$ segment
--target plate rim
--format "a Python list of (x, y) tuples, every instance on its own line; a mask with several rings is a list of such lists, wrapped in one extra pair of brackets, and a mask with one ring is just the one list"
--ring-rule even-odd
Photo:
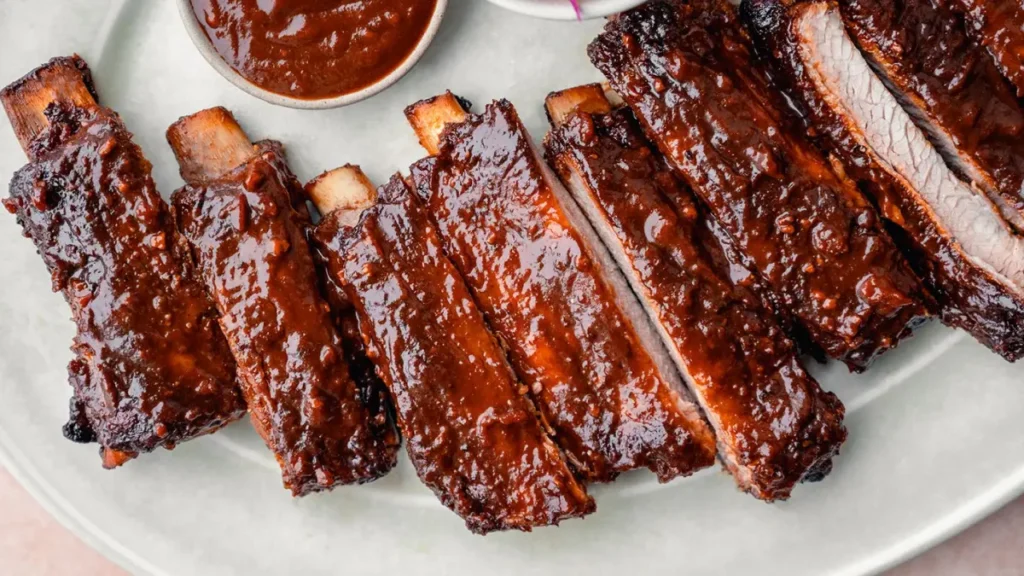
[[(1017, 471), (935, 521), (909, 536), (878, 552), (859, 561), (838, 568), (833, 576), (868, 576), (880, 573), (916, 557), (971, 527), (1024, 494), (1024, 464)], [(66, 529), (105, 557), (130, 573), (143, 573), (158, 576), (172, 576), (126, 547), (80, 514), (74, 505), (60, 497), (56, 490), (44, 479), (27, 459), (11, 444), (8, 434), (0, 422), (0, 464), (48, 514)]]
[[(832, 576), (866, 576), (880, 573), (903, 563), (948, 540), (979, 522), (1024, 494), (1024, 462), (1017, 469), (960, 505), (950, 509), (936, 519), (887, 547), (842, 566), (833, 568)], [(0, 422), (0, 466), (53, 518), (64, 528), (115, 564), (132, 574), (151, 574), (157, 576), (172, 576), (167, 571), (145, 559), (81, 513), (73, 503), (65, 499), (16, 445), (2, 422)], [(89, 56), (99, 61), (103, 59), (112, 30), (118, 23), (129, 0), (111, 0), (101, 25), (96, 31), (94, 40), (87, 48)], [(508, 9), (508, 0), (489, 0), (493, 4)]]

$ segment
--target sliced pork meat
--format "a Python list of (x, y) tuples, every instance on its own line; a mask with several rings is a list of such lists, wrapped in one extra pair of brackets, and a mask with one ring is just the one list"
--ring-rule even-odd
[(4, 206), (14, 214), (26, 237), (31, 239), (51, 276), (53, 289), (64, 294), (77, 330), (67, 371), (73, 390), (71, 416), (63, 431), (73, 442), (98, 442), (104, 467), (112, 468), (159, 447), (170, 449), (182, 442), (214, 431), (244, 415), (246, 407), (239, 389), (229, 345), (217, 323), (218, 314), (202, 283), (151, 175), (151, 165), (119, 116), (98, 103), (87, 63), (76, 57), (56, 58), (0, 91), (0, 100), (30, 161), (14, 175)]
[[(721, 459), (741, 488), (766, 501), (788, 498), (794, 486), (803, 479), (819, 479), (831, 469), (832, 459), (847, 434), (842, 424), (844, 410), (837, 397), (822, 390), (797, 359), (796, 348), (749, 288), (721, 274), (709, 252), (721, 251), (714, 240), (708, 242), (700, 232), (704, 218), (689, 190), (671, 174), (658, 154), (650, 148), (629, 109), (613, 110), (600, 85), (568, 89), (548, 97), (548, 112), (556, 125), (545, 141), (549, 160), (623, 269), (715, 430)], [(686, 207), (677, 213), (673, 205)]]
[(443, 252), (440, 241), (426, 211), (403, 180), (396, 176), (377, 193), (358, 167), (347, 166), (326, 173), (305, 187), (324, 217), (311, 237), (331, 278), (343, 287), (356, 312), (369, 352), (391, 394), (410, 458), (421, 480), (476, 533), (507, 529), (528, 530), (592, 512), (595, 504), (575, 478), (537, 417), (523, 385), (516, 379), (496, 338), (490, 333), (464, 282)]
[(950, 164), (963, 177), (977, 184), (998, 204), (1003, 215), (1019, 233), (1024, 231), (1024, 113), (1012, 90), (984, 49), (969, 36), (963, 18), (943, 0), (837, 0), (839, 10), (851, 36)]
[(490, 104), (481, 114), (471, 114), (450, 93), (415, 104), (406, 111), (424, 146), (435, 155), (434, 161), (414, 171), (414, 184), (436, 225), (446, 251), (463, 277), (492, 328), (507, 347), (512, 365), (528, 388), (558, 442), (582, 477), (590, 481), (610, 481), (623, 471), (647, 467), (665, 481), (714, 464), (716, 449), (714, 436), (641, 307), (607, 251), (569, 195), (539, 157), (513, 106), (505, 100)]
[(168, 129), (168, 138), (187, 184), (171, 196), (175, 225), (187, 241), (207, 290), (220, 313), (220, 322), (235, 357), (254, 427), (275, 454), (286, 486), (296, 497), (332, 489), (338, 485), (369, 482), (387, 474), (396, 463), (399, 438), (377, 392), (359, 388), (367, 382), (354, 380), (345, 359), (345, 351), (327, 303), (319, 291), (319, 278), (307, 237), (311, 225), (301, 186), (288, 167), (282, 145), (268, 140), (253, 146), (229, 110), (214, 107), (182, 118)]
[(742, 11), (755, 36), (776, 64), (778, 76), (821, 135), (822, 144), (866, 193), (873, 197), (919, 275), (925, 279), (940, 304), (942, 318), (947, 324), (967, 330), (977, 339), (1011, 361), (1024, 355), (1024, 238), (1012, 233), (987, 195), (958, 179), (867, 63), (845, 31), (838, 12), (825, 1), (746, 0)]
[(854, 370), (862, 370), (879, 354), (893, 347), (927, 315), (924, 289), (884, 230), (875, 211), (851, 181), (835, 173), (817, 149), (804, 137), (751, 52), (751, 43), (732, 6), (723, 0), (655, 0), (616, 18), (589, 48), (590, 57), (634, 112), (675, 173), (691, 186), (746, 260), (808, 333), (810, 340), (831, 357), (843, 360)]

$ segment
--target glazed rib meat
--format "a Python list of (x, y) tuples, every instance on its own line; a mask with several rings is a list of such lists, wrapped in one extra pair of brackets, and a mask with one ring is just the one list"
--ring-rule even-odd
[(409, 107), (407, 114), (428, 150), (437, 154), (434, 160), (415, 167), (415, 187), (435, 222), (445, 248), (498, 336), (508, 349), (511, 363), (529, 390), (556, 439), (580, 474), (589, 481), (609, 481), (622, 471), (648, 466), (664, 481), (711, 465), (715, 454), (714, 437), (612, 259), (564, 189), (537, 154), (512, 105), (505, 101), (493, 103), (480, 115), (468, 114), (450, 93)]
[(1024, 110), (984, 49), (968, 36), (964, 20), (943, 0), (838, 0), (837, 5), (851, 36), (951, 166), (965, 179), (973, 182), (989, 195), (1019, 234), (1024, 230)]
[(730, 4), (716, 0), (655, 0), (616, 18), (589, 48), (590, 57), (628, 104), (676, 174), (684, 179), (708, 208), (710, 214), (730, 236), (735, 247), (807, 333), (810, 343), (856, 370), (863, 370), (876, 356), (897, 344), (926, 314), (923, 288), (882, 228), (877, 215), (852, 182), (836, 175), (814, 146), (802, 137), (751, 51), (750, 41)]
[[(834, 394), (823, 392), (797, 359), (796, 348), (751, 290), (722, 276), (706, 252), (717, 248), (701, 244), (699, 213), (691, 194), (669, 171), (659, 156), (650, 149), (629, 109), (613, 110), (599, 84), (575, 88), (548, 96), (548, 112), (556, 125), (545, 141), (548, 159), (626, 273), (712, 425), (718, 439), (719, 455), (741, 488), (764, 500), (787, 499), (795, 484), (804, 479), (821, 479), (831, 468), (831, 460), (847, 435), (842, 423), (844, 409)], [(676, 213), (669, 198), (679, 198), (675, 203), (692, 209)]]
[[(357, 167), (344, 167), (328, 173), (306, 186), (308, 192), (325, 215), (314, 235), (318, 251), (325, 256), (329, 275), (341, 285), (358, 313), (359, 324), (370, 353), (393, 396), (399, 423), (410, 458), (421, 480), (476, 533), (513, 529), (525, 530), (593, 512), (594, 505), (543, 428), (521, 384), (516, 379), (497, 340), (490, 333), (464, 283), (444, 253), (428, 215), (399, 175), (378, 190), (378, 198)], [(332, 210), (332, 200), (344, 200), (344, 207)], [(355, 199), (364, 199), (361, 209)]]
[(178, 228), (189, 243), (208, 290), (221, 314), (220, 320), (239, 367), (242, 385), (255, 427), (276, 456), (282, 470), (285, 486), (298, 496), (344, 484), (371, 481), (387, 473), (394, 466), (399, 439), (373, 390), (361, 390), (349, 373), (341, 341), (327, 305), (319, 292), (318, 279), (306, 234), (310, 225), (300, 185), (288, 168), (280, 144), (265, 141), (253, 147), (230, 113), (218, 107), (181, 119), (168, 130), (168, 139), (178, 158), (187, 185), (173, 194), (172, 204)]
[(226, 340), (217, 325), (217, 313), (200, 283), (180, 237), (174, 229), (167, 206), (156, 191), (150, 165), (117, 114), (97, 104), (87, 65), (79, 57), (56, 58), (0, 92), (14, 130), (31, 161), (14, 175), (5, 204), (36, 247), (52, 277), (53, 289), (64, 293), (77, 329), (68, 371), (74, 394), (65, 435), (76, 442), (99, 442), (104, 466), (112, 467), (159, 447), (172, 448), (178, 443), (215, 430), (245, 414), (245, 406), (236, 383), (235, 368)]
[(947, 0), (953, 8), (961, 12), (965, 19), (967, 32), (976, 42), (987, 49), (1001, 72), (1013, 85), (1018, 98), (1024, 97), (1024, 4), (1019, 0)]
[(748, 0), (742, 10), (753, 32), (777, 65), (778, 78), (786, 83), (792, 96), (818, 131), (823, 146), (874, 200), (919, 276), (925, 280), (940, 305), (942, 320), (952, 326), (962, 328), (1011, 361), (1024, 355), (1024, 237), (1014, 235), (993, 204), (983, 193), (958, 179), (869, 66), (846, 33), (837, 11), (824, 1)]

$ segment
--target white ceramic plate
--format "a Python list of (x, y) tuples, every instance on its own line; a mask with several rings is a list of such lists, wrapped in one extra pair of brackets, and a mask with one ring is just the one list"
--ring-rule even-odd
[[(573, 20), (579, 18), (569, 0), (488, 0), (493, 3), (504, 8), (527, 15), (543, 18), (561, 20)], [(644, 2), (646, 0), (579, 0), (583, 19), (590, 19), (603, 17), (632, 8)]]
[[(800, 487), (789, 503), (768, 506), (736, 491), (730, 478), (715, 470), (662, 486), (647, 473), (630, 474), (614, 485), (595, 487), (599, 510), (593, 517), (528, 534), (472, 535), (418, 483), (407, 462), (380, 482), (295, 501), (282, 489), (274, 461), (247, 424), (142, 458), (115, 472), (102, 471), (95, 447), (74, 445), (61, 437), (69, 393), (65, 369), (73, 329), (63, 298), (51, 293), (45, 269), (10, 215), (0, 215), (0, 460), (49, 510), (74, 531), (133, 572), (160, 574), (538, 574), (547, 573), (632, 574), (658, 572), (709, 574), (859, 575), (874, 572), (953, 534), (1019, 493), (1024, 479), (1024, 369), (1007, 364), (962, 335), (933, 324), (857, 379), (835, 364), (814, 370), (848, 404), (850, 438), (827, 481)], [(212, 70), (192, 46), (170, 0), (3, 0), (0, 4), (0, 84), (6, 84), (52, 56), (79, 51), (93, 67), (102, 100), (122, 114), (153, 163), (156, 179), (166, 195), (179, 184), (173, 157), (163, 138), (165, 128), (180, 116), (218, 103), (232, 108), (253, 138), (274, 137), (287, 143), (294, 168), (302, 179), (345, 162), (361, 163), (378, 182), (422, 155), (401, 113), (406, 104), (449, 88), (479, 103), (495, 97), (509, 97), (537, 138), (545, 132), (542, 98), (550, 91), (597, 78), (583, 51), (601, 23), (561, 23), (528, 19), (476, 0), (453, 0), (438, 37), (417, 67), (392, 88), (370, 100), (343, 109), (311, 112), (273, 107), (238, 90)], [(0, 174), (11, 175), (24, 161), (7, 123), (0, 122)]]

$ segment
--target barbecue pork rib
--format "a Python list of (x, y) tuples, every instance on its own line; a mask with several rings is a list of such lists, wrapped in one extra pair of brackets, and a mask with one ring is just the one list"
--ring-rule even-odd
[(940, 152), (961, 177), (974, 183), (989, 195), (1018, 234), (1024, 233), (1024, 113), (1012, 90), (984, 49), (969, 37), (964, 19), (944, 0), (838, 0), (837, 4), (850, 35)]
[[(801, 365), (794, 346), (751, 290), (722, 276), (707, 252), (719, 247), (702, 243), (698, 230), (701, 219), (690, 191), (671, 174), (661, 158), (649, 146), (629, 109), (613, 110), (600, 84), (573, 88), (547, 97), (547, 108), (554, 125), (545, 142), (548, 159), (625, 272), (717, 435), (720, 457), (741, 488), (766, 501), (786, 499), (801, 479), (820, 479), (830, 471), (833, 458), (846, 436), (843, 405), (833, 394), (824, 392)], [(672, 205), (688, 205), (691, 209), (677, 213)]]
[(817, 130), (822, 146), (875, 202), (918, 275), (924, 279), (940, 304), (941, 317), (947, 324), (967, 330), (980, 341), (1011, 361), (1024, 356), (1024, 237), (1013, 234), (990, 199), (956, 177), (874, 72), (846, 33), (837, 10), (823, 0), (745, 0), (742, 13), (757, 40), (776, 65), (778, 80), (785, 84), (794, 101)]
[(177, 226), (188, 242), (221, 316), (220, 321), (236, 359), (254, 426), (275, 454), (283, 472), (285, 486), (298, 496), (344, 484), (371, 481), (387, 473), (395, 464), (399, 440), (376, 390), (361, 389), (350, 375), (340, 338), (332, 321), (330, 309), (319, 291), (318, 277), (306, 235), (311, 226), (301, 187), (287, 166), (282, 147), (274, 141), (252, 145), (229, 111), (216, 107), (181, 119), (168, 129), (168, 139), (177, 156), (187, 185), (173, 194), (172, 205)]
[(76, 57), (56, 58), (0, 92), (2, 102), (30, 162), (15, 174), (5, 204), (34, 244), (51, 274), (54, 290), (62, 292), (71, 309), (77, 329), (68, 370), (73, 391), (70, 420), (64, 429), (65, 437), (78, 442), (99, 442), (104, 466), (113, 467), (158, 447), (172, 448), (178, 443), (212, 431), (243, 416), (246, 408), (236, 382), (235, 366), (226, 340), (217, 325), (217, 315), (194, 270), (187, 251), (151, 178), (151, 166), (116, 113), (98, 105), (86, 62)]
[(723, 0), (655, 0), (613, 19), (589, 48), (590, 57), (632, 109), (673, 170), (689, 184), (730, 237), (745, 261), (773, 291), (781, 304), (800, 323), (811, 343), (856, 371), (864, 370), (875, 357), (893, 346), (927, 315), (924, 290), (882, 228), (875, 211), (851, 182), (835, 174), (819, 152), (803, 136), (752, 53), (749, 37), (738, 21), (734, 7)]
[(610, 256), (564, 189), (537, 154), (512, 105), (505, 101), (493, 103), (480, 115), (469, 114), (451, 93), (410, 106), (406, 113), (426, 147), (436, 158), (413, 167), (413, 184), (436, 224), (446, 252), (461, 273), (492, 328), (506, 347), (513, 367), (529, 390), (555, 438), (581, 476), (589, 481), (611, 481), (622, 471), (648, 466), (663, 482), (713, 464), (716, 439), (682, 381), (647, 318)]
[(1001, 72), (1012, 84), (1019, 99), (1024, 96), (1024, 4), (1019, 0), (944, 0), (961, 13), (966, 23), (966, 30), (973, 40), (987, 49)]
[(368, 350), (392, 396), (408, 453), (421, 480), (477, 534), (509, 529), (529, 530), (593, 512), (595, 504), (575, 478), (541, 423), (523, 385), (517, 381), (495, 337), (490, 333), (465, 284), (447, 257), (425, 210), (399, 175), (376, 192), (358, 168), (350, 166), (330, 171), (305, 187), (324, 217), (314, 230), (314, 245), (326, 262), (329, 276), (342, 286), (355, 308)]

